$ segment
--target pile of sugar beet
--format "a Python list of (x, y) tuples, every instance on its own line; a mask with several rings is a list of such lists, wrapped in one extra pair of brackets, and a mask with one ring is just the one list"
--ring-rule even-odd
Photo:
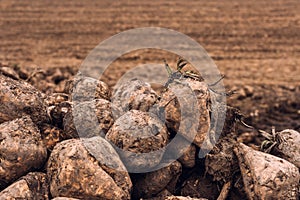
[[(236, 130), (242, 116), (237, 109), (226, 106), (226, 119), (219, 138), (211, 151), (203, 157), (199, 157), (199, 151), (203, 151), (203, 144), (207, 134), (214, 134), (210, 131), (211, 117), (211, 101), (213, 93), (209, 86), (202, 80), (176, 72), (171, 76), (166, 85), (181, 86), (189, 86), (196, 96), (197, 102), (194, 106), (199, 112), (199, 119), (196, 125), (196, 135), (192, 139), (179, 131), (182, 110), (177, 97), (168, 87), (161, 89), (153, 89), (149, 83), (134, 79), (124, 83), (114, 90), (110, 89), (103, 81), (82, 77), (73, 80), (72, 73), (64, 73), (65, 69), (55, 68), (44, 71), (28, 71), (17, 66), (0, 66), (0, 199), (54, 199), (58, 200), (77, 199), (239, 199), (299, 199), (300, 133), (289, 129), (279, 132), (261, 133), (265, 138), (259, 149), (254, 145), (246, 145), (247, 135), (239, 135)], [(169, 144), (175, 136), (179, 136), (182, 143), (190, 143), (187, 148), (173, 147), (167, 152), (181, 153), (179, 158), (156, 170), (142, 173), (131, 173), (125, 170), (131, 168), (155, 167), (167, 160), (163, 156), (152, 156), (146, 166), (141, 158), (133, 158), (134, 162), (127, 161), (131, 156), (159, 150)], [(83, 116), (85, 123), (74, 120), (74, 109), (79, 114), (95, 113), (99, 124), (94, 128), (91, 116)], [(99, 161), (108, 157), (114, 163), (114, 167)], [(90, 84), (95, 85), (95, 91), (83, 87)], [(93, 147), (97, 154), (91, 153), (86, 146)], [(74, 103), (73, 92), (77, 94), (76, 98), (81, 103)], [(85, 132), (84, 137), (79, 137), (78, 129)], [(114, 146), (124, 150), (119, 152)], [(86, 98), (91, 95), (95, 98)], [(85, 110), (90, 108), (91, 112)]]

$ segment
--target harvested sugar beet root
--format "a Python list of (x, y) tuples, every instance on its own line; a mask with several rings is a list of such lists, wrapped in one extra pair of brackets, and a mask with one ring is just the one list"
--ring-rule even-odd
[[(194, 144), (200, 147), (204, 141), (207, 136), (208, 130), (209, 132), (210, 122), (209, 105), (210, 97), (208, 87), (205, 82), (200, 82), (196, 80), (188, 78), (182, 78), (184, 79), (179, 79), (180, 83), (174, 82), (169, 83), (170, 88), (166, 89), (163, 93), (160, 102), (157, 104), (161, 107), (164, 107), (166, 125), (170, 130), (172, 132), (176, 132), (181, 134), (189, 140), (192, 140)], [(191, 128), (190, 122), (196, 121), (199, 123), (193, 123)], [(184, 102), (187, 101), (186, 105), (180, 105), (180, 103)]]
[(49, 118), (47, 114), (47, 107), (42, 96), (41, 92), (28, 83), (24, 81), (20, 80), (15, 80), (5, 76), (0, 73), (0, 123), (22, 117), (22, 115), (26, 114), (30, 116), (33, 122), (39, 125), (46, 122), (49, 122)]
[[(103, 99), (97, 99), (85, 102), (74, 105), (72, 109), (69, 109), (64, 117), (63, 122), (63, 128), (66, 135), (70, 138), (83, 137), (104, 136), (113, 124), (115, 120), (119, 114), (119, 110), (107, 100)], [(80, 130), (80, 135), (78, 135), (78, 130)]]
[(240, 143), (233, 149), (238, 158), (239, 164), (241, 170), (246, 193), (247, 193), (249, 199), (297, 199), (299, 190), (299, 186), (300, 176), (298, 168), (296, 166), (285, 160), (263, 152), (257, 151), (241, 143)]
[(2, 189), (10, 183), (29, 172), (30, 170), (42, 168), (47, 158), (47, 152), (46, 147), (42, 140), (40, 133), (38, 129), (29, 116), (22, 116), (24, 117), (0, 124), (0, 153), (1, 157), (0, 168), (0, 187)]
[[(237, 131), (236, 130), (237, 123), (237, 119), (236, 119), (239, 114), (237, 109), (230, 107), (226, 107), (226, 117), (224, 125), (221, 133), (218, 139), (210, 152), (206, 155), (205, 160), (205, 164), (206, 172), (212, 176), (215, 181), (221, 181), (223, 184), (231, 181), (233, 173), (238, 169), (238, 164), (237, 159), (233, 152), (234, 145), (236, 144)], [(222, 109), (220, 112), (224, 112)]]
[(113, 92), (112, 98), (112, 102), (116, 107), (120, 108), (123, 113), (130, 110), (138, 110), (146, 112), (147, 111), (155, 104), (158, 99), (158, 96), (154, 90), (152, 89), (150, 84), (137, 79), (132, 79), (132, 80), (125, 82), (118, 87)]
[(77, 75), (77, 77), (73, 80), (69, 82), (68, 83), (66, 87), (67, 92), (71, 95), (71, 100), (77, 102), (92, 101), (90, 100), (97, 99), (103, 99), (110, 100), (111, 96), (111, 90), (107, 84), (103, 82), (96, 79), (94, 79), (90, 77), (84, 77), (81, 75)]
[(127, 168), (133, 170), (142, 170), (145, 168), (150, 168), (154, 167), (159, 164), (161, 160), (163, 155), (163, 151), (158, 151), (166, 146), (169, 140), (169, 134), (166, 127), (160, 120), (157, 116), (153, 114), (148, 112), (144, 112), (136, 110), (131, 110), (126, 113), (116, 120), (116, 121), (106, 135), (106, 139), (111, 142), (117, 147), (119, 148), (118, 152)]
[(275, 132), (274, 128), (272, 131), (273, 133), (272, 135), (267, 133), (263, 131), (262, 133), (266, 138), (267, 139), (263, 142), (261, 146), (264, 151), (269, 152), (272, 154), (282, 158), (292, 163), (300, 169), (300, 133), (294, 130), (288, 129), (284, 130), (280, 132)]
[[(236, 123), (241, 117), (239, 110), (219, 102), (222, 95), (212, 90), (211, 85), (207, 85), (200, 76), (195, 73), (181, 70), (187, 63), (180, 59), (177, 72), (172, 72), (164, 88), (154, 90), (150, 84), (136, 79), (122, 84), (111, 94), (111, 90), (104, 82), (86, 77), (79, 76), (74, 80), (67, 81), (69, 75), (60, 70), (55, 69), (50, 74), (43, 72), (32, 73), (22, 72), (0, 67), (0, 189), (0, 199), (39, 199), (68, 200), (91, 199), (142, 199), (161, 200), (172, 199), (176, 200), (209, 199), (255, 199), (297, 199), (299, 187), (299, 147), (299, 133), (292, 130), (285, 130), (266, 137), (267, 141), (263, 142), (263, 149), (283, 159), (257, 151), (237, 142), (237, 134)], [(216, 119), (222, 114), (226, 115), (222, 133), (218, 136), (214, 128), (219, 126)], [(45, 93), (43, 93), (24, 81), (25, 79)], [(207, 147), (213, 148), (206, 154), (201, 154)], [(174, 145), (170, 145), (175, 136), (179, 141)], [(195, 138), (189, 135), (190, 130), (195, 130)], [(77, 114), (81, 115), (80, 121), (76, 120)], [(149, 157), (142, 154), (154, 153)], [(200, 116), (191, 115), (197, 111)], [(78, 132), (83, 133), (80, 140)], [(195, 102), (189, 101), (192, 96)], [(214, 119), (213, 110), (217, 113)], [(197, 155), (205, 155), (204, 159)], [(69, 83), (64, 87), (65, 82)]]
[[(72, 197), (82, 199), (129, 199), (132, 186), (131, 180), (126, 170), (115, 151), (107, 141), (100, 137), (92, 137), (94, 138), (80, 139), (72, 139), (63, 141), (56, 145), (51, 154), (47, 166), (47, 173), (50, 184), (50, 190), (52, 197), (60, 197), (58, 196)], [(114, 168), (109, 167), (114, 165)]]
[(0, 199), (24, 199), (28, 200), (33, 199), (43, 199), (48, 200), (50, 195), (49, 196), (49, 191), (48, 189), (49, 187), (46, 174), (39, 172), (31, 172), (24, 176), (22, 177), (17, 181), (12, 184), (2, 191), (0, 193)]

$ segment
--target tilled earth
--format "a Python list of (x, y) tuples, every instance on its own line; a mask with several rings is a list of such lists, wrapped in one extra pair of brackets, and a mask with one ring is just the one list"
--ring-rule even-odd
[[(285, 128), (292, 128), (299, 130), (299, 119), (300, 53), (300, 13), (299, 15), (300, 5), (297, 0), (281, 1), (253, 1), (249, 2), (233, 1), (200, 1), (187, 3), (183, 1), (166, 1), (162, 2), (150, 1), (142, 1), (138, 3), (131, 1), (82, 1), (53, 1), (49, 2), (29, 1), (1, 1), (0, 8), (0, 62), (6, 64), (15, 64), (22, 68), (27, 67), (46, 69), (54, 67), (65, 68), (76, 70), (91, 50), (102, 41), (119, 32), (133, 28), (154, 26), (170, 28), (183, 33), (194, 39), (204, 47), (215, 62), (222, 74), (226, 74), (225, 85), (228, 90), (238, 90), (238, 94), (228, 99), (228, 103), (239, 107), (246, 117), (246, 121), (255, 127), (269, 130), (272, 125), (279, 131)], [(162, 53), (142, 53), (138, 52), (117, 60), (114, 64), (119, 70), (110, 70), (107, 81), (111, 86), (128, 69), (142, 63), (162, 63), (163, 58), (174, 64), (176, 60), (175, 56)]]

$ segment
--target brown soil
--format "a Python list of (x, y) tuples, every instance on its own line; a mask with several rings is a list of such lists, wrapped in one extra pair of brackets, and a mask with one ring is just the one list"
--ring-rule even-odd
[[(273, 125), (278, 131), (287, 128), (300, 129), (300, 105), (299, 101), (300, 95), (300, 5), (298, 0), (280, 0), (275, 2), (270, 0), (262, 1), (256, 0), (248, 2), (236, 0), (215, 1), (196, 1), (187, 3), (183, 1), (153, 1), (143, 0), (138, 2), (128, 1), (59, 1), (8, 1), (1, 1), (0, 8), (0, 63), (16, 64), (22, 67), (40, 67), (44, 69), (55, 67), (65, 67), (78, 68), (90, 51), (103, 40), (122, 31), (132, 28), (154, 26), (170, 28), (183, 33), (194, 39), (204, 47), (216, 63), (222, 73), (226, 75), (225, 84), (228, 89), (238, 89), (239, 94), (235, 95), (228, 100), (229, 104), (239, 107), (246, 117), (246, 122), (260, 129), (270, 130)], [(124, 71), (134, 65), (149, 62), (161, 62), (162, 57), (167, 57), (172, 64), (176, 61), (172, 57), (150, 53), (141, 55), (136, 55), (129, 59), (119, 59), (115, 64), (123, 67)], [(110, 84), (123, 72), (110, 71)]]

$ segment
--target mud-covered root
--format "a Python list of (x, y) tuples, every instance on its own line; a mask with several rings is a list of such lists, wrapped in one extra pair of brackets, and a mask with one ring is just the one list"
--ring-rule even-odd
[(8, 185), (8, 184), (29, 172), (30, 170), (37, 169), (41, 168), (46, 160), (47, 156), (47, 152), (46, 147), (43, 143), (40, 133), (38, 129), (29, 116), (22, 116), (24, 117), (0, 124), (0, 181), (0, 189)]
[(240, 112), (240, 110), (234, 107), (227, 106), (220, 103), (216, 110), (216, 111), (220, 116), (221, 112), (225, 117), (223, 127), (220, 135), (219, 138), (226, 137), (226, 136), (235, 139), (237, 139), (237, 133), (238, 121), (241, 120), (242, 116), (243, 116)]
[(48, 94), (45, 100), (47, 107), (47, 111), (49, 118), (50, 116), (51, 124), (43, 124), (40, 128), (42, 137), (44, 144), (46, 144), (48, 150), (51, 151), (58, 142), (68, 139), (72, 138), (77, 137), (77, 135), (63, 130), (63, 121), (66, 115), (71, 112), (73, 103), (67, 100), (69, 100), (69, 95), (65, 93), (53, 93), (49, 95)]
[[(201, 148), (204, 141), (208, 137), (210, 126), (209, 102), (210, 100), (209, 90), (207, 85), (205, 82), (201, 82), (191, 79), (186, 79), (186, 81), (189, 87), (190, 87), (197, 99), (197, 105), (193, 105), (196, 107), (192, 108), (193, 110), (197, 110), (199, 115), (199, 118), (194, 120), (198, 120), (198, 124), (197, 132), (193, 140), (193, 143), (197, 146)], [(186, 130), (186, 127), (183, 128)], [(186, 117), (188, 116), (184, 116), (182, 117)], [(193, 119), (189, 119), (187, 120), (191, 120)]]
[(91, 77), (84, 77), (81, 75), (77, 75), (73, 80), (68, 82), (65, 89), (68, 94), (69, 92), (72, 101), (79, 102), (90, 101), (94, 99), (103, 99), (110, 100), (111, 96), (111, 90), (107, 84), (99, 80), (95, 79)]
[(224, 184), (220, 193), (217, 200), (226, 200), (228, 196), (231, 186), (231, 182), (228, 182)]
[(193, 144), (180, 134), (177, 134), (175, 138), (172, 139), (165, 150), (163, 160), (177, 160), (181, 163), (183, 167), (191, 168), (195, 166), (196, 162), (196, 145)]
[(132, 79), (132, 80), (122, 83), (119, 87), (114, 90), (112, 97), (112, 102), (115, 106), (120, 108), (123, 112), (126, 112), (130, 110), (134, 110), (147, 111), (157, 102), (158, 98), (158, 96), (154, 90), (152, 89), (150, 84), (137, 79)]
[(247, 193), (249, 199), (297, 199), (298, 197), (300, 176), (298, 168), (294, 165), (287, 161), (269, 154), (254, 150), (251, 148), (241, 143), (240, 143), (233, 149), (238, 158), (240, 169), (241, 170), (246, 193)]
[(274, 149), (274, 155), (278, 156), (292, 163), (300, 169), (300, 133), (294, 130), (288, 129), (287, 129), (275, 134), (275, 142), (277, 142)]
[(164, 152), (163, 149), (167, 144), (169, 140), (169, 135), (166, 126), (160, 120), (157, 116), (153, 114), (148, 112), (144, 112), (136, 110), (131, 110), (126, 113), (116, 120), (116, 121), (106, 135), (106, 139), (113, 143), (117, 148), (118, 146), (118, 151), (125, 165), (130, 172), (138, 172), (134, 170), (140, 170), (149, 169), (159, 164), (162, 158)]
[(47, 166), (47, 173), (50, 184), (50, 191), (52, 196), (57, 197), (62, 196), (83, 199), (129, 199), (132, 185), (129, 175), (127, 172), (118, 155), (107, 141), (100, 137), (92, 137), (94, 138), (82, 139), (72, 139), (64, 141), (56, 145), (51, 154)]
[(181, 134), (189, 140), (192, 140), (194, 144), (201, 148), (204, 141), (208, 136), (210, 125), (209, 103), (210, 99), (209, 90), (207, 85), (205, 82), (201, 82), (188, 78), (183, 79), (177, 79), (181, 82), (173, 82), (169, 84), (169, 88), (162, 94), (162, 97), (159, 103), (160, 107), (165, 107), (165, 117), (166, 123), (168, 127), (172, 132), (176, 132)]
[(176, 184), (178, 179), (181, 174), (182, 169), (181, 165), (178, 161), (174, 161), (167, 166), (160, 169), (156, 171), (150, 172), (143, 174), (136, 174), (132, 175), (133, 177), (133, 183), (134, 187), (133, 192), (132, 199), (148, 198), (156, 196), (159, 192), (163, 191), (163, 189), (167, 189), (169, 192), (174, 193), (175, 191)]
[(180, 106), (178, 100), (173, 92), (169, 89), (162, 91), (162, 95), (160, 101), (158, 102), (158, 106), (162, 108), (163, 108), (164, 114), (163, 112), (166, 125), (171, 132), (175, 133), (178, 131), (180, 123), (181, 115)]
[(49, 121), (47, 113), (46, 105), (43, 98), (41, 93), (35, 88), (31, 85), (24, 81), (15, 80), (0, 74), (0, 123), (22, 117), (22, 115), (27, 114), (32, 118), (33, 122), (37, 124), (41, 124)]
[(74, 105), (72, 109), (68, 110), (68, 111), (63, 120), (63, 128), (66, 134), (70, 138), (83, 137), (104, 136), (113, 124), (119, 113), (118, 109), (114, 106), (108, 101), (104, 99), (97, 99), (85, 102)]
[(0, 199), (6, 200), (11, 199), (19, 199), (26, 200), (39, 199), (48, 200), (49, 198), (49, 192), (48, 188), (49, 188), (46, 174), (39, 172), (32, 172), (23, 177), (22, 177), (17, 181), (12, 184), (2, 191), (0, 193)]
[(196, 162), (196, 146), (179, 134), (175, 136), (177, 137), (175, 138), (173, 138), (170, 143), (166, 148), (166, 150), (164, 153), (164, 160), (173, 160), (175, 159), (179, 161), (183, 166), (183, 167), (190, 168), (194, 167)]

